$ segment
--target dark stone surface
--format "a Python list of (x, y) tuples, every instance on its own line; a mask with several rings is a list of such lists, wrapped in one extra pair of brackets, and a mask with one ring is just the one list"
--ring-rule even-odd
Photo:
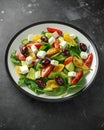
[[(104, 71), (104, 66), (103, 68), (104, 60), (104, 4), (103, 0), (93, 1), (95, 0), (36, 0), (0, 0), (0, 130), (70, 130), (104, 130)], [(100, 63), (101, 63), (99, 72), (95, 81), (89, 89), (85, 92), (71, 100), (65, 102), (57, 103), (49, 103), (37, 101), (30, 98), (24, 95), (19, 91), (15, 88), (9, 79), (7, 73), (5, 69), (4, 62), (5, 51), (9, 41), (15, 34), (17, 32), (21, 29), (30, 24), (41, 21), (45, 21), (47, 20), (56, 20), (64, 22), (70, 23), (80, 28), (88, 34), (94, 40), (99, 52), (100, 59)]]

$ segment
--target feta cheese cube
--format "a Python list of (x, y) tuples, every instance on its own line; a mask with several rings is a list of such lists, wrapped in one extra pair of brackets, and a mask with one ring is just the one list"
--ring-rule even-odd
[(55, 39), (52, 35), (52, 37), (50, 37), (48, 41), (51, 45), (55, 42)]
[(59, 62), (55, 60), (51, 60), (51, 63), (49, 63), (55, 66), (57, 66)]
[(34, 35), (33, 34), (29, 34), (28, 37), (28, 41), (33, 41), (33, 37)]
[(33, 59), (31, 56), (28, 56), (26, 59), (26, 64), (28, 65), (32, 63)]
[(35, 79), (37, 79), (41, 77), (41, 71), (36, 71), (35, 74)]
[(59, 35), (56, 31), (52, 33), (52, 36), (55, 38), (57, 38)]
[(70, 34), (71, 37), (75, 38), (77, 36), (74, 34)]
[(70, 71), (69, 73), (68, 71), (68, 76), (71, 77), (75, 77), (76, 76), (76, 72), (72, 71)]
[(39, 58), (44, 59), (44, 58), (46, 54), (46, 52), (41, 50), (42, 51), (38, 51), (37, 56)]
[(67, 45), (66, 41), (62, 41), (60, 44), (60, 48), (65, 49), (65, 48)]
[(21, 73), (24, 74), (28, 73), (29, 71), (28, 66), (26, 65), (22, 66), (20, 66)]
[(37, 53), (38, 50), (36, 46), (34, 45), (32, 45), (31, 48), (32, 52)]
[(88, 57), (88, 53), (87, 52), (83, 52), (83, 50), (80, 54), (80, 55), (82, 59), (86, 59)]

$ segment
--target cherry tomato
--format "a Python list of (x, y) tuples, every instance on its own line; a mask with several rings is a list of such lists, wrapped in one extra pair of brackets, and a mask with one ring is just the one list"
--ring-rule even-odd
[(48, 76), (53, 69), (54, 67), (54, 66), (50, 64), (48, 65), (42, 69), (42, 77), (44, 77)]
[(16, 55), (18, 59), (18, 60), (22, 60), (22, 61), (26, 60), (25, 56), (20, 52), (17, 52)]
[(27, 43), (26, 47), (32, 47), (30, 46), (34, 45), (39, 49), (42, 45), (42, 43), (40, 42), (32, 42), (28, 44)]
[(74, 57), (73, 56), (69, 56), (69, 57), (65, 59), (64, 64), (64, 65), (68, 64), (72, 61)]
[(47, 30), (52, 33), (55, 32), (56, 32), (60, 35), (62, 35), (62, 31), (58, 29), (49, 27), (47, 27)]
[(91, 53), (90, 53), (87, 58), (87, 59), (84, 60), (84, 64), (89, 67), (91, 66), (93, 58), (93, 54)]
[(81, 72), (83, 71), (76, 71), (76, 76), (74, 77), (72, 77), (71, 81), (71, 85), (75, 85), (81, 78), (83, 73)]
[(55, 48), (59, 49), (60, 47), (60, 40), (58, 39), (56, 39), (54, 45)]

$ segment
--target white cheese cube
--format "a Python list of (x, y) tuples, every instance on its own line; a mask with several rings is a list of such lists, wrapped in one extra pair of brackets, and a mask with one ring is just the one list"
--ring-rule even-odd
[(46, 52), (44, 51), (38, 51), (37, 56), (39, 58), (44, 59), (44, 58), (46, 54)]
[(53, 37), (49, 38), (48, 42), (52, 45), (55, 41), (55, 38), (52, 36)]
[(59, 35), (56, 31), (52, 33), (52, 36), (55, 38), (57, 38)]
[(83, 52), (83, 50), (80, 54), (80, 55), (82, 59), (86, 59), (88, 57), (88, 53), (87, 52)]
[(36, 46), (34, 45), (32, 45), (31, 48), (32, 52), (37, 53), (38, 50)]
[(41, 71), (36, 71), (35, 74), (35, 79), (37, 79), (41, 77)]
[(67, 45), (66, 41), (62, 41), (60, 44), (60, 48), (65, 49), (65, 48)]
[(77, 36), (74, 34), (70, 34), (71, 37), (75, 38)]
[(33, 34), (29, 34), (28, 37), (28, 41), (33, 41), (33, 37), (34, 35)]
[(49, 63), (55, 66), (56, 66), (60, 63), (59, 62), (55, 60), (51, 60), (51, 63)]
[(22, 66), (20, 66), (21, 73), (24, 74), (28, 73), (29, 71), (28, 66), (26, 65)]
[(70, 71), (69, 73), (68, 71), (68, 76), (71, 77), (75, 77), (76, 76), (76, 72), (72, 71)]
[(28, 56), (26, 59), (26, 64), (28, 65), (32, 63), (33, 59), (31, 56)]

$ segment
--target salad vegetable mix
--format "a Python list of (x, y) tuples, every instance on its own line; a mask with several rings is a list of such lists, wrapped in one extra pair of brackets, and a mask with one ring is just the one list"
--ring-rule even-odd
[(86, 74), (90, 73), (90, 67), (92, 63), (93, 59), (93, 55), (92, 51), (90, 54), (89, 50), (89, 46), (88, 48), (86, 43), (80, 43), (78, 37), (72, 34), (67, 33), (55, 28), (47, 27), (45, 31), (43, 31), (39, 34), (33, 35), (35, 34), (29, 34), (26, 39), (22, 40), (20, 45), (19, 46), (19, 51), (15, 50), (12, 51), (10, 57), (11, 62), (14, 64), (15, 71), (17, 72), (20, 77), (19, 78), (18, 85), (22, 87), (22, 86), (26, 86), (33, 91), (38, 94), (42, 94), (44, 93), (48, 95), (51, 95), (56, 96), (70, 93), (71, 90), (82, 86), (85, 84), (85, 80)]

